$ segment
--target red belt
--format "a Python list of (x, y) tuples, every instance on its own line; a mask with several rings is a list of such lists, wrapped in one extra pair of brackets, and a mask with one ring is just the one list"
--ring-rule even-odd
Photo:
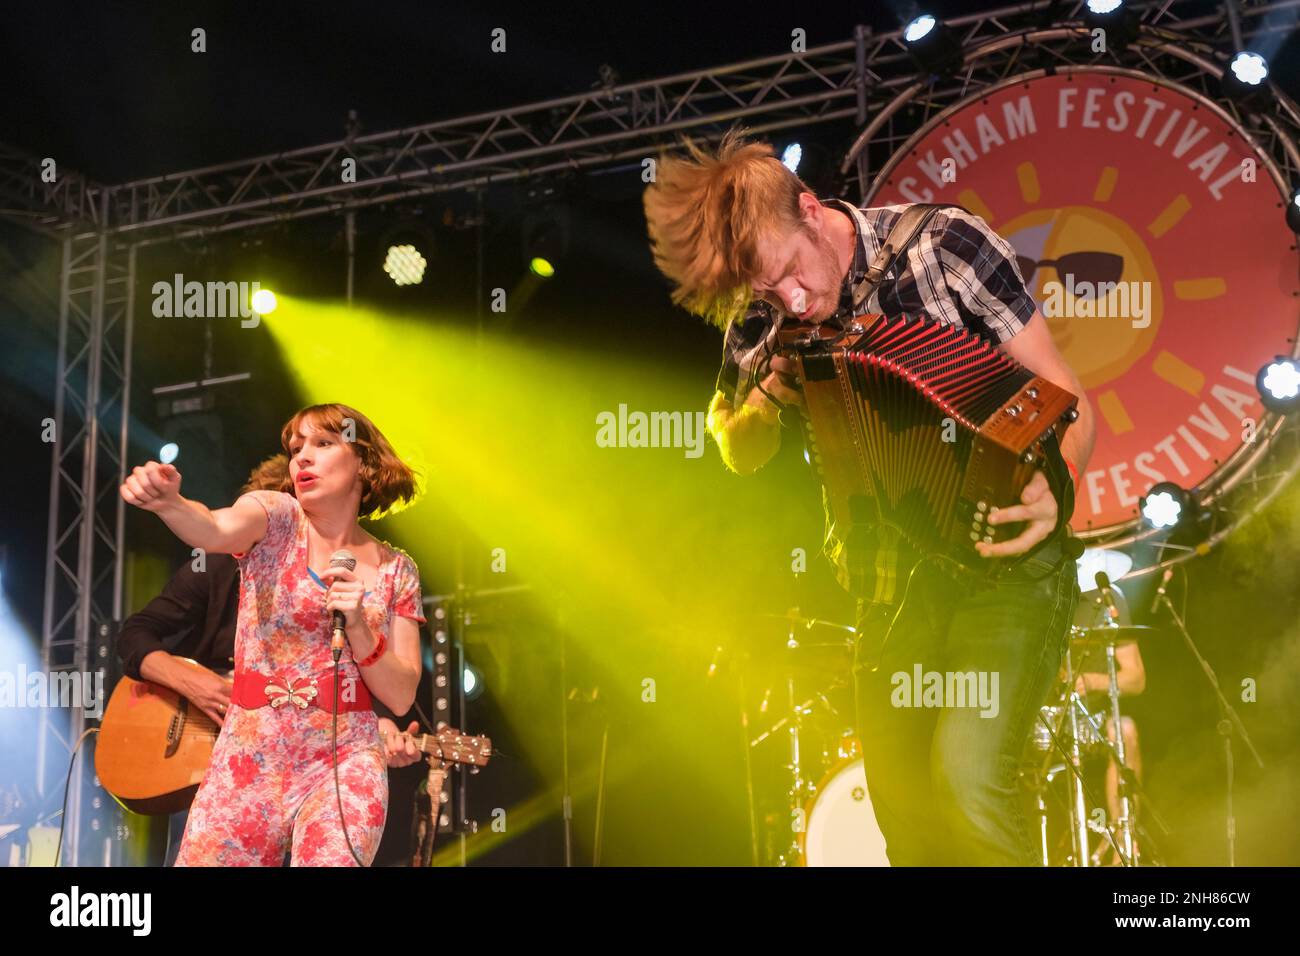
[[(314, 676), (283, 679), (250, 672), (235, 672), (231, 696), (232, 702), (246, 709), (254, 709), (268, 704), (274, 709), (305, 709), (312, 705), (332, 713), (335, 689), (332, 668)], [(370, 692), (361, 677), (344, 673), (341, 677), (339, 691), (339, 713), (374, 710)]]

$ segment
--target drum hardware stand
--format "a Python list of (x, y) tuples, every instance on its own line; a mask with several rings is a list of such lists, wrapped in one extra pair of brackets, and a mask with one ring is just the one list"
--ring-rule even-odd
[[(1119, 818), (1115, 823), (1123, 848), (1122, 860), (1128, 860), (1126, 866), (1136, 866), (1136, 845), (1134, 841), (1134, 806), (1128, 797), (1128, 755), (1125, 751), (1125, 735), (1123, 731), (1123, 716), (1119, 711), (1119, 670), (1115, 663), (1115, 643), (1106, 640), (1106, 696), (1110, 703), (1110, 726), (1114, 727), (1115, 737), (1114, 741), (1107, 740), (1104, 730), (1095, 723), (1090, 714), (1087, 720), (1100, 740), (1105, 741), (1108, 760), (1115, 760), (1119, 792)], [(1119, 627), (1118, 621), (1108, 615), (1106, 622), (1099, 630), (1103, 631)]]
[[(816, 792), (816, 784), (807, 778), (804, 773), (801, 734), (804, 718), (811, 714), (819, 700), (833, 711), (824, 694), (817, 693), (802, 702), (798, 702), (793, 666), (785, 677), (786, 705), (787, 714), (748, 743), (746, 757), (747, 773), (749, 766), (749, 752), (779, 731), (785, 730), (789, 748), (789, 761), (785, 768), (791, 773), (791, 784), (787, 794), (789, 812), (786, 818), (786, 825), (791, 827), (791, 838), (777, 857), (777, 866), (794, 866), (803, 852), (797, 836), (803, 829), (795, 830), (792, 825), (797, 815)], [(786, 647), (792, 654), (801, 647), (796, 632), (796, 620), (792, 613), (788, 625)], [(757, 825), (753, 815), (752, 776), (749, 776), (753, 854), (757, 857)], [(747, 723), (747, 717), (742, 708), (742, 720)]]
[[(1124, 773), (1128, 769), (1119, 699), (1120, 695), (1117, 678), (1116, 645), (1108, 641), (1105, 647), (1105, 653), (1108, 681), (1107, 694), (1110, 706), (1114, 739), (1113, 743), (1107, 739), (1103, 731), (1098, 733), (1099, 738), (1105, 740), (1110, 751), (1108, 758), (1116, 761), (1118, 798), (1120, 807), (1120, 818), (1116, 823), (1123, 846), (1123, 858), (1133, 862), (1129, 865), (1136, 865), (1136, 844), (1134, 838), (1134, 806), (1130, 799), (1129, 773)], [(1110, 628), (1118, 627), (1118, 621), (1108, 616), (1106, 626)], [(1099, 729), (1094, 724), (1094, 732)]]
[(737, 673), (740, 708), (741, 739), (746, 787), (746, 798), (749, 821), (751, 866), (759, 867), (759, 836), (750, 741), (749, 716), (746, 701), (744, 673), (745, 661), (742, 661)]
[[(1040, 712), (1039, 720), (1047, 730), (1053, 746), (1066, 758), (1062, 769), (1068, 769), (1072, 776), (1072, 792), (1067, 808), (1070, 824), (1072, 852), (1076, 867), (1090, 867), (1090, 859), (1087, 852), (1088, 834), (1087, 806), (1089, 802), (1098, 805), (1095, 795), (1086, 785), (1078, 762), (1079, 754), (1078, 738), (1074, 739), (1069, 747), (1063, 743), (1057, 732)], [(1108, 827), (1102, 831), (1125, 865), (1130, 865)], [(1074, 712), (1074, 705), (1083, 706), (1076, 700), (1071, 700), (1070, 715), (1072, 729), (1078, 726)], [(1040, 825), (1045, 828), (1046, 806), (1042, 800), (1040, 791), (1038, 803), (1044, 822)], [(1046, 776), (1048, 783), (1055, 774), (1050, 771)]]
[[(800, 813), (816, 786), (805, 778), (802, 765), (800, 730), (803, 722), (802, 718), (811, 711), (811, 699), (803, 704), (796, 704), (795, 676), (792, 668), (787, 671), (786, 684), (788, 714), (788, 737), (790, 758), (791, 786), (788, 794), (790, 805), (790, 820)], [(792, 866), (802, 852), (796, 831), (791, 826), (791, 837), (786, 849), (779, 858), (779, 865)], [(799, 643), (795, 633), (795, 623), (793, 619), (788, 623), (787, 649), (792, 652), (798, 649)]]
[[(595, 827), (592, 857), (592, 867), (600, 866), (604, 827), (604, 819), (610, 724), (610, 719), (607, 712), (604, 716), (604, 725), (602, 734), (597, 789), (597, 800), (595, 812)], [(599, 696), (599, 688), (594, 688), (591, 693), (590, 704), (600, 704), (603, 711), (603, 700)]]
[[(1119, 752), (1114, 743), (1105, 737), (1099, 718), (1090, 712), (1077, 694), (1072, 692), (1069, 699), (1071, 728), (1075, 732), (1086, 723), (1108, 752), (1108, 759), (1115, 760), (1122, 786), (1133, 796), (1143, 798), (1146, 811), (1166, 835), (1172, 832), (1152, 804), (1132, 769), (1119, 760)], [(1077, 748), (1077, 739), (1068, 749), (1046, 718), (1040, 713), (1039, 720), (1047, 730), (1055, 749), (1067, 758), (1061, 769), (1069, 769), (1073, 776), (1073, 793), (1066, 809), (1071, 821), (1072, 845), (1077, 849), (1077, 840), (1082, 836), (1086, 844), (1086, 833), (1091, 829), (1086, 816), (1086, 807), (1090, 804), (1100, 806), (1095, 794), (1086, 786), (1072, 759)], [(1158, 863), (1160, 857), (1156, 842), (1139, 820), (1135, 812), (1128, 816), (1133, 850), (1144, 844)], [(1046, 840), (1046, 806), (1041, 793), (1056, 775), (1054, 768), (1043, 776), (1045, 785), (1037, 788), (1037, 809), (1040, 815), (1040, 826), (1044, 864), (1050, 866), (1050, 856)], [(1117, 842), (1109, 826), (1095, 831), (1104, 834), (1124, 866), (1136, 865), (1136, 852), (1126, 852)], [(1076, 855), (1076, 866), (1099, 865), (1099, 855), (1093, 855), (1088, 863), (1080, 863)], [(1084, 815), (1082, 826), (1078, 818), (1080, 804)], [(1081, 805), (1077, 798), (1079, 791), (1085, 795)]]
[[(1115, 761), (1120, 780), (1121, 794), (1126, 791), (1134, 798), (1142, 798), (1144, 808), (1143, 813), (1149, 814), (1165, 836), (1172, 832), (1153, 804), (1133, 770), (1120, 759), (1120, 748), (1104, 736), (1103, 727), (1098, 716), (1089, 712), (1081, 700), (1075, 699), (1074, 704), (1101, 744), (1106, 748), (1108, 759)], [(1134, 852), (1129, 854), (1129, 859), (1138, 860), (1137, 851), (1144, 845), (1158, 861), (1159, 855), (1154, 839), (1142, 824), (1135, 807), (1130, 817), (1131, 836)], [(1094, 854), (1094, 866), (1099, 856)], [(1117, 829), (1120, 821), (1116, 821)]]
[[(1089, 866), (1087, 817), (1087, 807), (1079, 743), (1080, 737), (1075, 704), (1079, 701), (1075, 689), (1075, 676), (1068, 648), (1065, 659), (1069, 703), (1067, 712), (1070, 724), (1071, 739), (1069, 751), (1064, 753), (1072, 775), (1072, 793), (1070, 813), (1071, 826), (1070, 830), (1076, 868)], [(1056, 740), (1054, 732), (1051, 737)]]
[(1254, 758), (1259, 768), (1263, 770), (1265, 766), (1238, 714), (1223, 694), (1216, 674), (1208, 662), (1200, 653), (1185, 625), (1166, 593), (1162, 590), (1158, 595), (1158, 600), (1166, 608), (1192, 655), (1199, 664), (1217, 699), (1220, 715), (1216, 728), (1223, 740), (1226, 775), (1226, 827), (1228, 866), (1235, 867), (1236, 825), (1234, 806), (1235, 762), (1232, 741), (1234, 732), (1239, 736)]

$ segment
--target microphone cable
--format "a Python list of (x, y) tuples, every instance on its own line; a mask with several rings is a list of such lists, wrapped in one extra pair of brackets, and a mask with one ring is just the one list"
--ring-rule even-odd
[(333, 663), (332, 742), (333, 774), (341, 828), (349, 851), (359, 867), (366, 866), (355, 849), (348, 834), (341, 796), (341, 790), (338, 763), (339, 678), (341, 649), (332, 649)]

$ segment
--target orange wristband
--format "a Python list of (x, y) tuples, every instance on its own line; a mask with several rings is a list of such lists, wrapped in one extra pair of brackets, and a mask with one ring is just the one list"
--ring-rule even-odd
[(1078, 488), (1080, 481), (1080, 476), (1074, 464), (1068, 459), (1063, 459), (1072, 477), (1076, 489)]

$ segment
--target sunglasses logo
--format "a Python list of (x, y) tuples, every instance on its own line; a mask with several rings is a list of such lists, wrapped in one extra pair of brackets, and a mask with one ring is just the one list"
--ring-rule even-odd
[(1024, 280), (1027, 284), (1038, 268), (1047, 267), (1054, 268), (1059, 276), (1073, 276), (1079, 287), (1090, 287), (1094, 292), (1098, 285), (1105, 283), (1118, 283), (1123, 273), (1124, 260), (1121, 255), (1105, 252), (1084, 252), (1068, 253), (1056, 259), (1035, 260), (1018, 254), (1016, 260)]
[(1026, 285), (1039, 268), (1052, 268), (1063, 280), (1042, 282), (1042, 313), (1049, 318), (1063, 317), (1078, 318), (1113, 317), (1129, 319), (1134, 328), (1145, 328), (1150, 325), (1151, 286), (1149, 282), (1120, 282), (1125, 262), (1121, 255), (1106, 252), (1084, 251), (1062, 255), (1055, 259), (1036, 260), (1022, 255), (1016, 255), (1017, 264)]

